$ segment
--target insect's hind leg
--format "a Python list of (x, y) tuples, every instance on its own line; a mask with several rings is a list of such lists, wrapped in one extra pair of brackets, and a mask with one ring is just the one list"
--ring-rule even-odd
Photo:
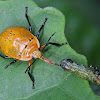
[(39, 30), (36, 36), (38, 38), (40, 34), (40, 33), (44, 26), (47, 20), (47, 18), (45, 18), (45, 20)]
[[(17, 59), (13, 61), (4, 67), (6, 68), (12, 64), (20, 60)], [(6, 56), (2, 56), (0, 53), (0, 57), (5, 58), (3, 59), (8, 59), (10, 57)]]
[(13, 61), (4, 67), (6, 68), (11, 65), (17, 62), (18, 61), (20, 60), (17, 59)]
[(6, 56), (2, 56), (0, 53), (0, 57), (5, 58), (3, 59), (8, 59), (10, 57)]
[(25, 10), (25, 16), (28, 22), (29, 26), (29, 31), (32, 32), (32, 28), (31, 24), (29, 20), (28, 13), (28, 7), (25, 7), (26, 12)]

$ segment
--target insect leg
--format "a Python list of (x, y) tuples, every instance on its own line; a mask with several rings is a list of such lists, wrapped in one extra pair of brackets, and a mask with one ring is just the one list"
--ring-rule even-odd
[(10, 57), (6, 56), (2, 56), (0, 53), (0, 57), (5, 58), (3, 59), (8, 59)]
[(12, 64), (20, 60), (17, 59), (13, 61), (4, 67), (6, 68)]
[(29, 31), (32, 32), (32, 28), (31, 24), (29, 20), (28, 13), (28, 7), (25, 7), (26, 11), (25, 12), (25, 16), (28, 22), (29, 26)]
[(47, 18), (45, 18), (45, 20), (39, 30), (36, 36), (38, 38), (40, 34), (40, 33), (44, 26), (47, 20)]
[(25, 73), (29, 70), (27, 69), (31, 67), (30, 66), (37, 60), (35, 58), (34, 62), (29, 65), (26, 70)]
[(35, 81), (33, 76), (31, 75), (30, 70), (32, 63), (32, 59), (29, 61), (29, 65), (25, 72), (25, 74), (27, 70), (28, 72), (28, 74), (30, 78), (33, 83), (33, 87), (32, 87), (34, 90), (35, 86), (34, 88), (34, 83)]
[(57, 44), (59, 43), (57, 43), (49, 42), (45, 44), (40, 47), (39, 50), (42, 50), (43, 49), (50, 44), (52, 45), (59, 46), (59, 47), (64, 45), (68, 43)]
[(51, 40), (52, 36), (54, 36), (55, 33), (54, 32), (48, 40), (47, 43), (40, 47), (39, 50), (42, 50), (43, 49), (50, 44), (53, 45), (58, 46), (62, 46), (68, 43), (57, 44), (59, 43), (48, 42)]
[(47, 42), (49, 42), (53, 36), (54, 36), (56, 32), (54, 33), (50, 36), (50, 37)]
[(57, 44), (59, 43), (48, 42), (50, 43), (46, 43), (46, 46), (50, 45), (49, 44), (57, 46), (62, 46), (68, 43)]

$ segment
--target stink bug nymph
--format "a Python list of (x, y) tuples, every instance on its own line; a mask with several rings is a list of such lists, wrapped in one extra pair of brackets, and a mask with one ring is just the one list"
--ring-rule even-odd
[(28, 22), (29, 26), (29, 30), (23, 27), (11, 27), (3, 31), (0, 36), (0, 49), (3, 53), (3, 54), (7, 55), (5, 57), (0, 54), (0, 56), (6, 59), (9, 58), (13, 58), (17, 59), (5, 66), (5, 68), (6, 68), (12, 64), (20, 60), (23, 61), (29, 61), (29, 65), (25, 72), (25, 73), (28, 72), (28, 74), (33, 83), (33, 89), (34, 87), (34, 77), (31, 75), (30, 70), (32, 63), (33, 65), (32, 61), (33, 57), (35, 59), (41, 59), (41, 60), (51, 64), (54, 65), (59, 66), (59, 65), (52, 61), (48, 59), (43, 56), (42, 57), (41, 50), (43, 49), (50, 44), (53, 45), (57, 46), (61, 46), (67, 44), (67, 43), (58, 44), (58, 43), (49, 42), (51, 38), (55, 33), (48, 39), (47, 43), (40, 47), (40, 44), (38, 38), (40, 34), (40, 33), (44, 26), (47, 20), (47, 18), (45, 18), (45, 20), (39, 30), (36, 36), (35, 37), (32, 33), (32, 27), (28, 17), (28, 7), (25, 7), (25, 16)]

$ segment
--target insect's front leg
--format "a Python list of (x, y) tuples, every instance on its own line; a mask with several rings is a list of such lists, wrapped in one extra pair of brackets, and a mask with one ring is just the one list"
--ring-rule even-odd
[(34, 77), (31, 75), (30, 70), (32, 63), (32, 58), (29, 62), (29, 65), (25, 72), (25, 74), (27, 70), (28, 72), (28, 74), (30, 78), (33, 83), (33, 87), (31, 88), (35, 89), (34, 83), (35, 81)]
[(57, 43), (49, 42), (54, 35), (55, 34), (54, 32), (48, 40), (46, 44), (43, 45), (38, 49), (41, 50), (43, 49), (50, 44), (53, 45), (58, 46), (62, 46), (68, 43), (66, 43), (66, 42), (61, 44)]

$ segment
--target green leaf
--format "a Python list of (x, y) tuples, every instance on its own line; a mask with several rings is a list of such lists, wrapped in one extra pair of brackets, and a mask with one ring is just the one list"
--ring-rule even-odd
[[(40, 60), (38, 60), (32, 65), (31, 72), (34, 75), (35, 79), (35, 88), (33, 91), (32, 87), (32, 83), (27, 73), (26, 74), (24, 73), (28, 65), (28, 62), (22, 61), (20, 61), (10, 66), (5, 70), (4, 67), (6, 65), (12, 61), (14, 60), (12, 59), (6, 59), (0, 58), (0, 99), (3, 100), (20, 100), (24, 99), (31, 100), (81, 100), (99, 100), (100, 98), (95, 95), (94, 94), (89, 85), (87, 81), (80, 78), (70, 73), (65, 71), (61, 68), (60, 67), (51, 65)], [(28, 8), (28, 12), (29, 18), (33, 28), (33, 33), (35, 36), (44, 21), (44, 20), (47, 16), (48, 19), (39, 39), (41, 45), (45, 44), (49, 37), (55, 32), (56, 32), (55, 37), (54, 35), (50, 41), (58, 43), (62, 43), (67, 41), (64, 35), (65, 20), (64, 16), (60, 11), (56, 9), (51, 7), (47, 7), (43, 9), (38, 7), (33, 1), (33, 0), (11, 0), (7, 1), (0, 1), (0, 34), (5, 29), (9, 27), (17, 26), (24, 27), (28, 29), (29, 27), (27, 21), (25, 17), (25, 9), (26, 5)], [(45, 57), (59, 64), (60, 64), (61, 60), (67, 58), (65, 59), (69, 58), (79, 64), (83, 64), (87, 67), (87, 61), (85, 57), (75, 52), (68, 44), (61, 47), (57, 47), (50, 45), (43, 50), (45, 51), (42, 52)]]

